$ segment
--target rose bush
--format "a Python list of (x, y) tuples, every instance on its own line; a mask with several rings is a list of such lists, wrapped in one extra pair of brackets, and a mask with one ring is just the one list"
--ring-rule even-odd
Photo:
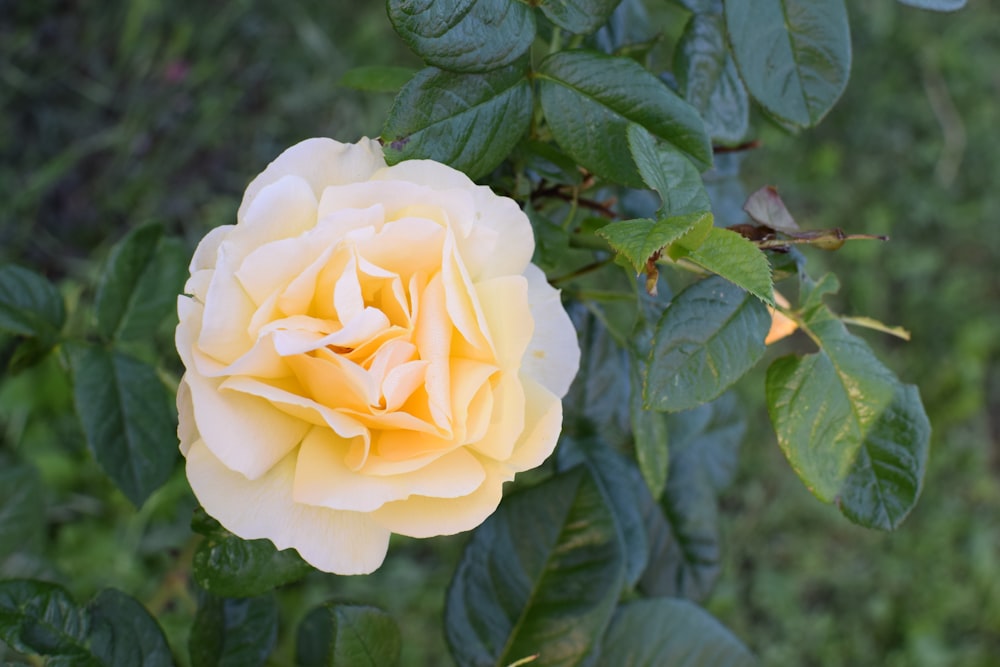
[(243, 539), (268, 538), (279, 548), (294, 548), (315, 567), (340, 574), (371, 572), (383, 562), (391, 532), (424, 538), (472, 529), (492, 513), (500, 501), (504, 482), (544, 461), (553, 450), (561, 428), (561, 401), (579, 365), (577, 336), (556, 292), (530, 261), (535, 244), (529, 222), (518, 206), (443, 164), (412, 160), (387, 168), (378, 143), (365, 139), (352, 145), (312, 138), (285, 151), (248, 185), (235, 224), (214, 229), (200, 242), (190, 265), (191, 276), (178, 303), (177, 347), (186, 369), (178, 390), (179, 436), (190, 485), (206, 511)]

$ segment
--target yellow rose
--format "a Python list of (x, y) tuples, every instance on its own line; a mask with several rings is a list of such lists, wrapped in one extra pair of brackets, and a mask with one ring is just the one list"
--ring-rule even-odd
[(476, 527), (497, 508), (504, 482), (546, 460), (561, 430), (561, 400), (578, 368), (579, 350), (575, 332), (556, 292), (530, 260), (534, 245), (530, 222), (514, 202), (475, 184), (463, 174), (433, 161), (409, 161), (387, 168), (379, 144), (366, 138), (350, 146), (327, 139), (310, 139), (286, 150), (247, 187), (235, 224), (213, 229), (200, 243), (190, 264), (191, 276), (178, 303), (177, 347), (186, 369), (178, 391), (179, 435), (189, 483), (206, 511), (230, 531), (246, 539), (268, 538), (279, 548), (294, 548), (316, 568), (341, 574), (368, 573), (381, 566), (391, 532), (417, 537), (451, 534)]

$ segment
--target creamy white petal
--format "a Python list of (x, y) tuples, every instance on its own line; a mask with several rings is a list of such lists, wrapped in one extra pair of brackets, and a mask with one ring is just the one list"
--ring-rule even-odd
[(528, 302), (528, 283), (522, 275), (495, 278), (478, 284), (474, 287), (496, 352), (497, 360), (503, 369), (516, 371), (521, 365), (524, 354), (533, 337), (534, 321)]
[(273, 242), (297, 236), (316, 226), (317, 200), (308, 183), (298, 175), (286, 175), (262, 189), (243, 213), (238, 224), (226, 238), (225, 244), (232, 249), (230, 257), (235, 269), (239, 267), (245, 257), (255, 250)]
[(181, 454), (186, 455), (192, 444), (199, 436), (194, 419), (194, 408), (192, 402), (190, 389), (183, 375), (178, 385), (176, 399), (178, 414), (178, 427), (177, 432)]
[(231, 231), (235, 229), (235, 225), (224, 225), (214, 228), (207, 233), (199, 243), (195, 251), (189, 266), (189, 270), (192, 274), (204, 270), (214, 269), (216, 264), (216, 257), (219, 246), (228, 236)]
[(417, 538), (423, 538), (441, 535), (449, 535), (472, 529), (480, 524), (495, 511), (501, 500), (503, 483), (514, 477), (498, 466), (483, 465), (486, 471), (486, 479), (473, 493), (456, 498), (433, 498), (421, 496), (413, 496), (405, 500), (388, 503), (371, 513), (373, 519), (392, 532)]
[(540, 384), (529, 378), (522, 376), (522, 383), (525, 399), (525, 408), (524, 427), (511, 455), (505, 462), (513, 472), (519, 472), (539, 466), (550, 456), (556, 445), (562, 427), (562, 403), (559, 397)]
[(528, 282), (528, 300), (534, 324), (533, 336), (526, 350), (522, 367), (522, 373), (532, 377), (559, 397), (565, 396), (579, 368), (580, 352), (576, 331), (560, 300), (559, 291), (549, 285), (543, 272), (532, 264), (525, 269), (524, 275)]
[(224, 466), (201, 441), (196, 441), (188, 452), (186, 470), (191, 487), (204, 509), (228, 530), (245, 539), (270, 539), (278, 549), (295, 548), (306, 562), (321, 570), (338, 574), (367, 574), (378, 568), (384, 560), (390, 533), (366, 514), (333, 510), (297, 503), (292, 498), (295, 469), (295, 454), (290, 454), (260, 479), (250, 480)]
[(367, 512), (377, 509), (386, 503), (405, 499), (415, 494), (444, 498), (453, 498), (467, 495), (477, 489), (485, 479), (485, 472), (476, 458), (464, 450), (456, 450), (408, 473), (388, 476), (375, 476), (354, 472), (343, 461), (350, 444), (327, 429), (315, 428), (304, 439), (298, 457), (293, 496), (296, 501), (334, 509)]
[(197, 344), (203, 352), (226, 364), (233, 362), (253, 346), (253, 340), (248, 332), (248, 327), (255, 310), (255, 305), (234, 276), (228, 258), (228, 246), (224, 242), (218, 251), (218, 262), (206, 295), (201, 327)]
[(345, 144), (326, 138), (312, 138), (301, 142), (285, 150), (258, 176), (248, 185), (238, 212), (238, 218), (242, 219), (248, 208), (263, 188), (289, 174), (302, 177), (310, 186), (318, 200), (327, 186), (365, 181), (378, 169), (385, 165), (380, 144), (365, 137), (355, 144)]

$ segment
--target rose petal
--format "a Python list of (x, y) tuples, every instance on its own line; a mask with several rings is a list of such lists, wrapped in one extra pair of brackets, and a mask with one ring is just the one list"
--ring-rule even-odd
[(534, 320), (528, 301), (528, 284), (523, 276), (504, 276), (477, 284), (475, 288), (496, 353), (497, 360), (503, 369), (516, 371), (521, 365), (525, 351), (533, 338)]
[(380, 145), (375, 141), (364, 138), (356, 144), (343, 144), (327, 138), (308, 139), (285, 150), (258, 176), (248, 185), (238, 212), (238, 219), (242, 219), (249, 207), (260, 192), (267, 186), (290, 174), (302, 177), (309, 185), (318, 200), (327, 186), (365, 181), (377, 170), (385, 165)]
[(565, 396), (579, 368), (580, 352), (576, 331), (560, 300), (559, 292), (547, 283), (544, 273), (534, 265), (529, 265), (525, 270), (524, 275), (528, 282), (528, 300), (534, 324), (533, 336), (525, 354), (521, 372), (535, 379), (559, 397)]
[(456, 450), (408, 473), (389, 476), (373, 476), (354, 472), (343, 462), (349, 443), (327, 429), (315, 428), (305, 437), (298, 457), (293, 496), (296, 501), (335, 509), (365, 512), (374, 510), (388, 502), (402, 500), (416, 494), (442, 498), (453, 498), (467, 495), (479, 487), (486, 477), (483, 467), (474, 456), (463, 450)]
[(290, 453), (260, 479), (249, 480), (225, 466), (201, 441), (196, 441), (188, 451), (186, 470), (191, 487), (204, 509), (228, 530), (245, 539), (268, 538), (278, 549), (295, 548), (306, 562), (321, 570), (339, 574), (367, 574), (378, 568), (384, 560), (390, 533), (367, 514), (332, 510), (293, 502), (292, 495), (295, 471), (295, 455)]
[(502, 484), (513, 477), (499, 467), (484, 464), (486, 479), (474, 492), (456, 499), (413, 496), (407, 499), (388, 503), (371, 513), (371, 517), (381, 525), (392, 532), (416, 538), (421, 538), (453, 534), (472, 529), (480, 524), (495, 511), (502, 497)]
[(482, 439), (470, 445), (477, 451), (497, 461), (504, 461), (510, 456), (525, 427), (526, 397), (522, 384), (515, 372), (501, 372), (498, 376), (492, 395), (492, 410), (488, 427)]
[(235, 278), (228, 257), (228, 246), (224, 243), (219, 249), (217, 266), (206, 295), (202, 323), (197, 343), (202, 352), (225, 364), (230, 364), (251, 348), (254, 342), (248, 332), (248, 327), (255, 309), (255, 305)]
[(309, 184), (298, 175), (286, 175), (261, 189), (239, 218), (239, 223), (229, 234), (223, 244), (230, 249), (230, 258), (237, 269), (245, 257), (255, 250), (276, 241), (298, 236), (316, 226), (317, 200)]
[(231, 231), (235, 229), (235, 225), (222, 225), (209, 231), (197, 246), (189, 266), (189, 271), (193, 274), (200, 271), (214, 269), (216, 265), (216, 258), (219, 246), (228, 236)]
[(522, 385), (524, 393), (526, 410), (523, 429), (506, 464), (513, 472), (519, 472), (539, 466), (550, 456), (556, 445), (562, 427), (562, 403), (559, 397), (554, 394), (541, 384), (534, 381), (530, 378), (522, 376)]
[(178, 413), (178, 427), (177, 432), (181, 454), (186, 456), (191, 444), (200, 437), (194, 419), (194, 408), (191, 397), (191, 391), (183, 375), (178, 385), (176, 400)]

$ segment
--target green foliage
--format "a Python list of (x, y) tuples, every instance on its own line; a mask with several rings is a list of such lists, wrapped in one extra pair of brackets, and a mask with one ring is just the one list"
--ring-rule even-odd
[(579, 468), (516, 495), (509, 496), (495, 514), (476, 529), (462, 557), (449, 590), (445, 615), (445, 627), (452, 654), (459, 665), (490, 665), (505, 666), (545, 649), (534, 665), (575, 665), (597, 653), (599, 638), (610, 619), (622, 585), (624, 562), (614, 519), (593, 476)]
[[(431, 572), (419, 612), (405, 611), (400, 625), (376, 607), (327, 601), (364, 585), (317, 576), (296, 556), (262, 540), (244, 542), (198, 514), (193, 537), (186, 525), (193, 499), (176, 471), (175, 421), (170, 394), (179, 366), (167, 342), (191, 240), (212, 225), (230, 221), (250, 164), (261, 165), (308, 127), (344, 140), (377, 127), (386, 110), (350, 91), (398, 92), (381, 132), (388, 161), (427, 158), (447, 163), (517, 200), (532, 218), (537, 262), (570, 305), (585, 356), (565, 405), (564, 434), (552, 464), (530, 474), (470, 539), (449, 590), (445, 629), (458, 664), (583, 664), (754, 664), (737, 639), (691, 601), (705, 601), (771, 664), (849, 664), (888, 654), (907, 664), (974, 664), (961, 628), (996, 627), (996, 604), (971, 594), (935, 553), (926, 592), (916, 591), (898, 566), (881, 564), (886, 582), (841, 569), (841, 542), (896, 549), (901, 562), (929, 553), (905, 531), (889, 543), (832, 520), (826, 507), (769, 489), (775, 461), (746, 466), (737, 489), (720, 498), (734, 476), (746, 418), (766, 401), (781, 450), (808, 489), (859, 525), (897, 529), (923, 490), (931, 430), (917, 388), (896, 378), (889, 366), (919, 378), (936, 424), (955, 425), (992, 400), (995, 321), (967, 315), (989, 282), (964, 270), (991, 247), (971, 222), (991, 217), (989, 114), (980, 110), (969, 151), (975, 179), (952, 191), (957, 211), (944, 228), (931, 182), (946, 184), (957, 136), (933, 68), (955, 67), (961, 47), (900, 54), (895, 5), (864, 6), (853, 37), (885, 61), (855, 71), (866, 80), (847, 114), (826, 115), (845, 90), (851, 59), (848, 11), (841, 0), (682, 1), (544, 0), (388, 0), (390, 24), (427, 67), (420, 70), (387, 33), (385, 17), (359, 6), (347, 22), (338, 8), (309, 0), (279, 14), (267, 5), (166, 12), (154, 2), (82, 12), (71, 20), (51, 6), (18, 6), (0, 31), (4, 70), (0, 189), (6, 200), (0, 254), (34, 268), (0, 265), (0, 361), (29, 384), (5, 378), (0, 389), (0, 577), (0, 651), (52, 656), (52, 664), (290, 664), (441, 664), (416, 648), (453, 561), (447, 541), (393, 544), (417, 591)], [(913, 514), (922, 535), (947, 534), (980, 591), (996, 582), (988, 523), (940, 494)], [(780, 309), (804, 331), (769, 368), (762, 393), (760, 372), (775, 283), (803, 271), (809, 263), (846, 262), (843, 319), (823, 300), (836, 294), (836, 277), (779, 287), (795, 304)], [(876, 92), (871, 76), (890, 60), (907, 62), (906, 91), (920, 78), (935, 116), (908, 131), (893, 122), (856, 123), (879, 105), (903, 117), (929, 106)], [(885, 364), (845, 323), (897, 331), (855, 312), (859, 307), (910, 326), (934, 354), (922, 359), (890, 346)], [(846, 249), (849, 259), (817, 259), (781, 245), (794, 239), (839, 248), (841, 227), (883, 233), (903, 209), (892, 236), (913, 234), (885, 252)], [(794, 163), (808, 190), (788, 197), (804, 229), (770, 200), (742, 213), (741, 162), (756, 184), (778, 181)], [(973, 507), (996, 502), (979, 459), (940, 481)], [(107, 588), (84, 606), (75, 603), (122, 576), (126, 557), (138, 600)], [(742, 152), (759, 141), (787, 152), (763, 169)], [(821, 127), (792, 141), (752, 115), (750, 99), (783, 128)], [(869, 649), (841, 660), (821, 633), (845, 625), (837, 641)], [(32, 385), (41, 367), (69, 374), (58, 390)], [(865, 152), (880, 141), (892, 145), (892, 170)], [(966, 3), (901, 0), (922, 8), (948, 12)], [(69, 409), (48, 393), (72, 395), (80, 425), (63, 420)], [(803, 562), (817, 575), (804, 583), (785, 575)], [(93, 469), (94, 462), (137, 508), (130, 508)], [(928, 519), (937, 504), (962, 522)], [(790, 528), (772, 524), (764, 510), (791, 517)], [(735, 385), (752, 406), (742, 410), (727, 389)], [(779, 632), (773, 600), (794, 632)], [(907, 136), (935, 137), (944, 128), (944, 148)], [(893, 625), (900, 616), (920, 613), (912, 628)], [(837, 611), (808, 623), (831, 598)], [(370, 580), (389, 588), (390, 565)], [(70, 591), (25, 576), (72, 582)], [(727, 554), (735, 547), (752, 553), (742, 562)], [(964, 262), (934, 255), (939, 244)], [(966, 100), (977, 92), (948, 81)]]
[(67, 348), (74, 386), (74, 402), (90, 449), (102, 468), (136, 506), (141, 506), (148, 496), (167, 480), (177, 457), (175, 434), (176, 421), (167, 391), (154, 369), (146, 363), (122, 353), (93, 345), (76, 343)]
[(365, 605), (326, 603), (311, 610), (299, 626), (296, 656), (296, 663), (305, 667), (391, 667), (399, 663), (401, 647), (399, 630), (392, 618), (380, 609)]
[(653, 667), (665, 665), (689, 665), (693, 667), (711, 667), (721, 665), (729, 667), (751, 667), (757, 663), (751, 653), (722, 625), (699, 607), (685, 600), (668, 598), (653, 598), (629, 602), (618, 609), (603, 641), (604, 651), (598, 665), (610, 667)]

